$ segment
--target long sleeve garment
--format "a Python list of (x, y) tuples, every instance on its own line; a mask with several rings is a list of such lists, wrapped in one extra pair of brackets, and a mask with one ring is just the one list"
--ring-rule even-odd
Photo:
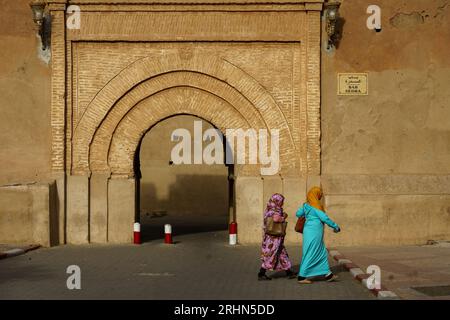
[(297, 210), (296, 215), (298, 218), (304, 216), (306, 217), (303, 233), (302, 256), (299, 272), (299, 276), (307, 278), (322, 275), (326, 275), (330, 273), (330, 269), (328, 261), (328, 254), (323, 240), (324, 232), (324, 224), (325, 224), (334, 229), (339, 229), (339, 226), (328, 217), (325, 212), (313, 207), (307, 203), (306, 203)]
[[(262, 263), (261, 267), (267, 270), (290, 270), (292, 265), (288, 254), (286, 249), (284, 245), (284, 237), (278, 237), (274, 236), (264, 233), (261, 249), (261, 259)], [(267, 211), (264, 217), (264, 231), (266, 228), (266, 221), (268, 217), (272, 216), (274, 219), (274, 221), (281, 222), (285, 220), (282, 215), (276, 214), (272, 211)]]

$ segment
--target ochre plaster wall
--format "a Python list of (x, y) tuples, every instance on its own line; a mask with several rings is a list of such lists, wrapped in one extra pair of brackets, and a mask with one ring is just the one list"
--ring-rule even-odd
[[(374, 1), (362, 0), (343, 1), (339, 12), (345, 20), (341, 42), (333, 54), (322, 51), (322, 101), (321, 105), (322, 123), (322, 182), (326, 195), (325, 201), (331, 216), (341, 223), (346, 231), (338, 235), (330, 235), (333, 244), (377, 244), (424, 243), (429, 239), (450, 238), (450, 104), (450, 11), (450, 2), (438, 0), (424, 1), (419, 0), (397, 1), (382, 0), (375, 3), (381, 8), (382, 20), (382, 31), (378, 33), (366, 27), (367, 9)], [(365, 96), (337, 96), (337, 76), (339, 72), (367, 72), (369, 76), (369, 94)]]
[(10, 1), (6, 0), (0, 0), (0, 8), (0, 41), (1, 45), (0, 54), (0, 185), (22, 182), (37, 181), (47, 178), (50, 172), (50, 157), (51, 147), (50, 124), (50, 66), (40, 59), (38, 47), (40, 42), (34, 30), (34, 24), (27, 0)]

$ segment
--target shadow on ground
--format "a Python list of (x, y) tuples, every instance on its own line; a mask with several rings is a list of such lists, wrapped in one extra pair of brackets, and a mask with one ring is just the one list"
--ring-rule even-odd
[[(330, 267), (331, 271), (332, 272), (337, 275), (342, 272), (346, 272), (342, 265), (335, 265)], [(273, 278), (276, 279), (280, 278), (284, 278), (286, 275), (284, 271), (278, 271), (271, 274), (269, 275)], [(316, 281), (325, 281), (325, 277), (323, 276), (317, 276), (319, 277), (315, 277), (311, 278), (311, 280)], [(297, 275), (300, 267), (299, 264), (295, 264), (297, 265), (293, 265), (292, 269)]]
[[(172, 225), (173, 230), (172, 234), (174, 238), (178, 236), (208, 232), (223, 231), (227, 230), (227, 226), (222, 224), (210, 225), (195, 225), (177, 224)], [(143, 225), (141, 228), (141, 236), (142, 242), (147, 242), (159, 239), (164, 239), (164, 224), (162, 225)]]

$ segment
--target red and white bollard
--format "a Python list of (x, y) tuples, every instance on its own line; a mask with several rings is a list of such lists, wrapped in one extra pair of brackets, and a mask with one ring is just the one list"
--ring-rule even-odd
[(237, 223), (233, 221), (233, 222), (230, 223), (229, 228), (229, 244), (232, 245), (236, 245), (237, 243)]
[(170, 224), (165, 224), (164, 228), (165, 232), (165, 241), (163, 241), (167, 244), (171, 244), (173, 243), (172, 238), (172, 228)]
[(134, 233), (134, 244), (141, 244), (140, 223), (136, 222), (135, 224), (134, 222), (134, 229), (133, 227)]

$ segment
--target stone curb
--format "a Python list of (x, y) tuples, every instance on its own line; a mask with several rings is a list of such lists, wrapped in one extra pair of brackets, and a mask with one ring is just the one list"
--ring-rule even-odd
[(358, 281), (378, 298), (381, 299), (400, 299), (398, 295), (382, 286), (380, 289), (371, 289), (368, 287), (367, 280), (371, 275), (367, 274), (360, 268), (350, 260), (344, 257), (339, 251), (330, 248), (329, 252), (330, 256), (340, 265), (343, 266), (346, 271), (350, 272), (354, 279)]
[(0, 252), (0, 260), (24, 254), (30, 251), (35, 250), (41, 247), (40, 245), (29, 245), (28, 247), (22, 248), (16, 248), (12, 249), (2, 252)]

